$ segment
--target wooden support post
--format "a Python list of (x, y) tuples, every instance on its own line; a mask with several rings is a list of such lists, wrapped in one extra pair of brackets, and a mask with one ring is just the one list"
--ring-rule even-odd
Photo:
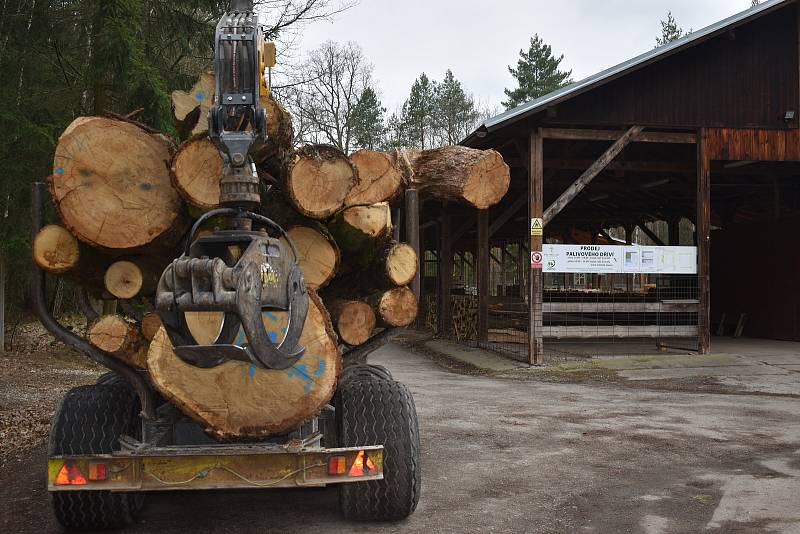
[[(536, 365), (544, 364), (543, 329), (543, 273), (541, 268), (534, 269), (532, 261), (529, 271), (529, 341), (529, 363)], [(543, 139), (541, 129), (536, 129), (531, 131), (529, 139), (529, 215), (531, 219), (544, 217), (543, 182), (544, 177), (543, 158)], [(530, 249), (531, 254), (542, 251), (543, 237), (531, 235), (530, 240)]]
[(453, 269), (453, 256), (451, 246), (451, 216), (447, 210), (447, 206), (445, 206), (445, 210), (441, 220), (440, 233), (440, 251), (439, 266), (440, 288), (439, 323), (439, 334), (442, 336), (450, 336), (452, 329), (452, 320), (451, 293)]
[(698, 323), (699, 337), (698, 344), (700, 354), (708, 354), (710, 350), (710, 252), (711, 190), (711, 163), (707, 151), (707, 133), (701, 129), (697, 145), (698, 149), (697, 208), (696, 234), (698, 250), (698, 296), (699, 300)]
[(643, 127), (639, 126), (633, 126), (627, 132), (614, 142), (610, 148), (583, 173), (573, 184), (569, 186), (553, 204), (547, 208), (543, 215), (544, 223), (546, 225), (572, 201), (612, 160), (635, 138), (643, 131)]
[(680, 217), (673, 217), (668, 220), (668, 235), (669, 246), (680, 246)]
[(478, 304), (477, 338), (479, 343), (484, 343), (488, 342), (488, 311), (489, 289), (489, 275), (490, 271), (489, 260), (489, 209), (478, 210), (478, 227), (477, 282)]
[(424, 259), (424, 252), (421, 248), (420, 243), (419, 204), (418, 191), (415, 189), (407, 189), (405, 195), (405, 240), (417, 253), (420, 264), (417, 270), (417, 274), (411, 284), (411, 288), (419, 301), (421, 293), (421, 275)]

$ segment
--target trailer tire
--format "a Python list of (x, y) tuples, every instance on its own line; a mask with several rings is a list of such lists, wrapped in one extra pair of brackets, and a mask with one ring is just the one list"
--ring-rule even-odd
[(355, 447), (367, 445), (384, 445), (384, 480), (341, 484), (339, 490), (339, 502), (341, 510), (346, 519), (380, 521), (396, 521), (408, 517), (416, 508), (419, 499), (421, 483), (420, 446), (417, 416), (412, 395), (406, 386), (395, 381), (369, 377), (345, 382), (340, 386), (339, 401), (336, 409), (340, 447)]
[(116, 373), (112, 371), (102, 374), (96, 381), (96, 385), (112, 386), (123, 387), (131, 389), (130, 385), (126, 380)]
[[(119, 446), (119, 437), (124, 434), (138, 435), (138, 399), (130, 388), (101, 384), (73, 387), (61, 401), (54, 415), (50, 433), (48, 451), (50, 456), (59, 455), (101, 454), (114, 452)], [(60, 524), (68, 529), (89, 530), (116, 528), (132, 524), (136, 519), (143, 505), (144, 493), (124, 493), (105, 491), (76, 491), (72, 492), (51, 492), (51, 500), (55, 515)]]
[(374, 378), (392, 381), (393, 378), (389, 370), (384, 366), (368, 364), (352, 364), (344, 367), (339, 380), (343, 382), (354, 380)]

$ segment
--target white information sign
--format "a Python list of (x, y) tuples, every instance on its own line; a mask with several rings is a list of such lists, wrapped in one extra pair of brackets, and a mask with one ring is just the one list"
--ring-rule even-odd
[(697, 274), (697, 247), (621, 246), (597, 245), (543, 245), (543, 270), (547, 273), (591, 273), (595, 274), (616, 273)]

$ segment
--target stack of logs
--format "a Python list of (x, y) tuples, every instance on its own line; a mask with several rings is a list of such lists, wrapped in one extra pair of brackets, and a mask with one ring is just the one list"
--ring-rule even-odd
[[(273, 99), (263, 98), (269, 119), (269, 141), (252, 152), (264, 185), (261, 211), (284, 227), (295, 244), (312, 301), (301, 341), (307, 352), (289, 372), (257, 369), (232, 361), (213, 369), (196, 369), (176, 358), (151, 304), (159, 275), (183, 248), (191, 222), (219, 204), (220, 154), (206, 135), (204, 118), (213, 96), (213, 76), (205, 73), (189, 93), (173, 92), (176, 129), (185, 140), (181, 144), (124, 116), (79, 117), (63, 133), (56, 149), (53, 174), (49, 177), (50, 193), (61, 223), (45, 226), (33, 241), (35, 263), (50, 273), (70, 278), (95, 298), (123, 301), (126, 313), (103, 315), (88, 326), (87, 338), (96, 347), (146, 372), (157, 390), (219, 439), (250, 438), (286, 432), (316, 413), (332, 398), (341, 366), (341, 348), (360, 346), (383, 328), (408, 326), (416, 319), (418, 302), (408, 286), (418, 271), (416, 250), (393, 237), (392, 209), (402, 200), (405, 188), (416, 187), (422, 196), (460, 202), (482, 209), (497, 203), (509, 189), (509, 170), (498, 153), (453, 146), (431, 150), (359, 151), (349, 156), (328, 145), (311, 145), (294, 150), (291, 117)], [(221, 322), (221, 313), (187, 314), (187, 324), (198, 343), (212, 343)], [(265, 328), (277, 340), (281, 335), (287, 319), (283, 314), (264, 313)], [(222, 223), (212, 219), (200, 232), (211, 232)]]

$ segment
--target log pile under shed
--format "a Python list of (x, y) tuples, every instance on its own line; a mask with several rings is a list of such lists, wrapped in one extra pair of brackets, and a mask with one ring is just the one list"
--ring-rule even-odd
[[(285, 433), (319, 412), (331, 399), (342, 364), (342, 351), (365, 343), (384, 328), (409, 326), (417, 317), (417, 299), (409, 287), (420, 265), (413, 247), (393, 239), (392, 209), (401, 202), (406, 188), (415, 187), (425, 197), (457, 202), (484, 209), (498, 202), (509, 189), (510, 171), (498, 153), (453, 146), (429, 150), (359, 151), (349, 156), (328, 145), (312, 145), (294, 149), (291, 118), (275, 100), (264, 98), (269, 120), (270, 141), (252, 152), (263, 183), (261, 212), (285, 227), (297, 247), (300, 265), (312, 297), (301, 343), (307, 349), (301, 360), (288, 371), (261, 370), (244, 363), (230, 361), (213, 369), (194, 368), (176, 357), (152, 307), (155, 286), (164, 268), (179, 255), (192, 222), (218, 205), (222, 160), (205, 133), (206, 108), (213, 96), (208, 74), (204, 74), (190, 93), (173, 93), (176, 130), (185, 138), (182, 143), (123, 117), (80, 117), (71, 124), (58, 141), (49, 187), (60, 223), (45, 226), (33, 241), (33, 260), (48, 273), (69, 278), (95, 299), (119, 300), (118, 313), (94, 317), (85, 334), (92, 345), (146, 373), (157, 390), (217, 438), (232, 440)], [(212, 343), (221, 324), (221, 313), (191, 313), (185, 319), (198, 343)], [(266, 331), (279, 342), (287, 320), (285, 313), (263, 313)], [(212, 219), (201, 231), (211, 232), (221, 223)]]

